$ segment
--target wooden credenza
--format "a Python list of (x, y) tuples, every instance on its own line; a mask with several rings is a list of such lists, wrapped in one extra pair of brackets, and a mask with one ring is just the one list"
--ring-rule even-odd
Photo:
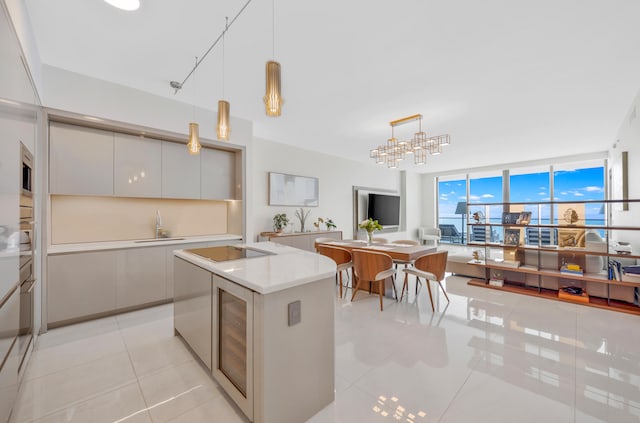
[(315, 252), (315, 248), (314, 246), (316, 238), (332, 238), (336, 240), (342, 240), (342, 231), (334, 230), (332, 231), (316, 231), (293, 233), (286, 233), (264, 232), (260, 233), (259, 237), (259, 241), (270, 241), (289, 246), (309, 251)]

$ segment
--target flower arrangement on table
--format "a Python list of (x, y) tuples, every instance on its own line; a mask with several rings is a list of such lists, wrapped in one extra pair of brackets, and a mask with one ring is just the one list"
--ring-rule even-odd
[(368, 240), (371, 245), (372, 242), (373, 232), (376, 230), (382, 230), (382, 226), (379, 224), (378, 220), (374, 220), (371, 218), (367, 218), (369, 219), (364, 220), (359, 224), (359, 228), (366, 230), (368, 235)]

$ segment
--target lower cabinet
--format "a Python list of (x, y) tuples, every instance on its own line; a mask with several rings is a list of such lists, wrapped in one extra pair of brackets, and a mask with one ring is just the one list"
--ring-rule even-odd
[(94, 252), (53, 255), (48, 257), (47, 300), (47, 319), (49, 323), (64, 321), (109, 311), (116, 309), (116, 271), (118, 251), (98, 251)]
[(47, 286), (47, 321), (49, 325), (58, 326), (65, 323), (113, 311), (156, 303), (164, 300), (171, 301), (174, 297), (174, 267), (173, 250), (199, 248), (215, 245), (239, 243), (235, 241), (218, 241), (112, 250), (48, 255)]
[(165, 264), (166, 256), (165, 247), (156, 247), (152, 248), (137, 248), (118, 251), (117, 260), (116, 285), (116, 308), (123, 308), (165, 300), (167, 297)]
[(17, 395), (18, 387), (18, 371), (19, 359), (17, 338), (16, 340), (15, 338), (6, 357), (4, 363), (0, 363), (0, 423), (4, 423), (8, 421), (12, 409)]
[(180, 259), (175, 259), (174, 266), (177, 278), (183, 279), (186, 283), (177, 283), (174, 293), (174, 321), (175, 329), (183, 337), (206, 366), (211, 370), (212, 354), (212, 321), (211, 317), (212, 309), (212, 294), (211, 273)]

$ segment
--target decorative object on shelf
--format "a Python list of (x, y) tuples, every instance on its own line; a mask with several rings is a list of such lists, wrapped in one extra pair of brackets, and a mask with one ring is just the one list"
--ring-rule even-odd
[(281, 116), (281, 106), (283, 101), (281, 94), (281, 67), (279, 62), (275, 61), (275, 0), (272, 0), (272, 60), (268, 61), (265, 68), (266, 72), (266, 92), (263, 99), (265, 104), (266, 112), (267, 116), (276, 117)]
[(502, 223), (505, 224), (517, 224), (518, 220), (520, 217), (520, 212), (503, 212), (502, 215)]
[[(448, 134), (429, 137), (422, 130), (422, 114), (417, 114), (389, 122), (391, 129), (391, 138), (387, 140), (387, 144), (378, 146), (377, 148), (370, 150), (370, 157), (375, 159), (376, 163), (381, 164), (386, 164), (388, 168), (397, 168), (398, 162), (404, 160), (406, 155), (414, 154), (414, 164), (422, 165), (426, 163), (427, 152), (431, 155), (439, 155), (442, 151), (442, 147), (450, 144), (450, 138)], [(394, 135), (394, 127), (417, 120), (419, 123), (419, 129), (410, 140), (403, 140), (399, 141)]]
[(330, 218), (326, 218), (318, 217), (314, 223), (313, 224), (317, 231), (321, 230), (321, 225), (325, 225), (327, 230), (332, 230), (332, 228), (336, 228), (336, 226)]
[(585, 248), (585, 229), (569, 229), (563, 228), (558, 230), (558, 243), (559, 247), (574, 247)]
[(273, 228), (275, 232), (282, 232), (284, 228), (288, 225), (289, 221), (289, 219), (286, 214), (287, 213), (280, 213), (282, 214), (277, 214), (273, 217), (273, 221), (274, 223)]
[(298, 209), (300, 210), (296, 210), (295, 214), (298, 219), (300, 222), (300, 232), (305, 232), (305, 222), (311, 211), (309, 210), (305, 212), (303, 208)]
[(372, 240), (373, 236), (373, 232), (376, 230), (382, 230), (382, 226), (378, 223), (378, 220), (374, 220), (371, 218), (367, 218), (369, 219), (364, 220), (359, 224), (359, 228), (363, 229), (367, 231), (368, 239), (368, 245), (370, 245), (374, 242)]
[(579, 215), (578, 215), (577, 211), (572, 208), (567, 208), (569, 209), (566, 209), (563, 215), (563, 218), (566, 223), (572, 225), (576, 223), (579, 219)]
[(504, 242), (507, 245), (519, 245), (520, 235), (520, 230), (518, 229), (505, 229)]
[(474, 219), (475, 223), (481, 223), (481, 222), (484, 218), (484, 213), (481, 211), (477, 211), (472, 214), (472, 218)]
[(530, 223), (531, 219), (532, 212), (528, 211), (523, 211), (521, 212), (520, 212), (519, 216), (516, 222), (518, 224), (524, 225), (528, 225)]

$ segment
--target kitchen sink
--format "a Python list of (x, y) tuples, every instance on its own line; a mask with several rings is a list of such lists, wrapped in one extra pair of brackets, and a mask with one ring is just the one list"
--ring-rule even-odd
[(134, 241), (134, 243), (148, 243), (159, 242), (174, 241), (179, 240), (183, 240), (186, 238), (152, 238), (154, 239), (150, 239), (140, 240)]

